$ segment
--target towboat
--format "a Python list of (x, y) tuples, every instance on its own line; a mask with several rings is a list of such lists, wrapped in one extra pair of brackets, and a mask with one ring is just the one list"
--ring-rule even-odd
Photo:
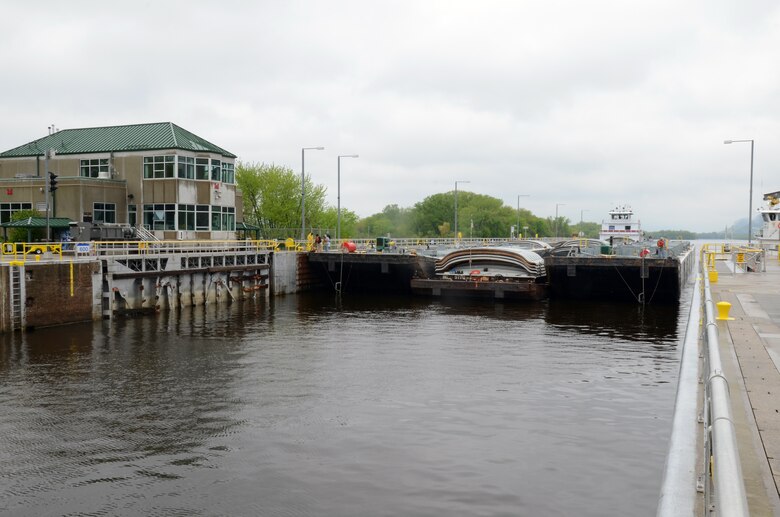
[(763, 225), (758, 240), (761, 246), (767, 248), (776, 248), (780, 242), (780, 191), (765, 193), (763, 198), (766, 202), (766, 206), (759, 209), (762, 219)]
[(634, 213), (630, 206), (624, 205), (614, 208), (608, 212), (609, 218), (602, 221), (602, 226), (599, 237), (600, 240), (615, 244), (619, 242), (631, 241), (635, 242), (642, 239), (641, 225), (639, 220), (634, 218)]

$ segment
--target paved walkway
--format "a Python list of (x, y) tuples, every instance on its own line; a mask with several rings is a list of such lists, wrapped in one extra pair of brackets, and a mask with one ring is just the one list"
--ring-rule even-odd
[(780, 486), (780, 264), (776, 253), (767, 256), (767, 271), (759, 273), (732, 274), (723, 262), (718, 264), (719, 280), (712, 284), (713, 302), (725, 301), (732, 304), (730, 315), (734, 320), (718, 323), (722, 361), (730, 383), (733, 411), (743, 472), (751, 515), (780, 516), (780, 496), (777, 491)]

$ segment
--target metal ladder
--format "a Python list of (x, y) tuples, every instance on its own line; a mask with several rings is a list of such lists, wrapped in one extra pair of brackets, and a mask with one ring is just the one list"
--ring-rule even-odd
[(9, 291), (11, 331), (23, 329), (25, 324), (24, 317), (24, 287), (23, 283), (24, 275), (24, 267), (17, 265), (9, 265), (9, 279), (10, 287)]

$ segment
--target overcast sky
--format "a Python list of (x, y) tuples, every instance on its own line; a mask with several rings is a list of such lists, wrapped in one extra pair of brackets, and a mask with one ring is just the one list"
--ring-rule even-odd
[(780, 189), (780, 5), (773, 0), (537, 1), (261, 1), (3, 1), (0, 37), (0, 150), (7, 150), (45, 135), (51, 123), (61, 129), (171, 121), (238, 155), (241, 161), (281, 164), (301, 173), (301, 147), (326, 146), (324, 151), (306, 151), (306, 174), (328, 188), (328, 201), (336, 206), (338, 154), (360, 154), (359, 159), (342, 159), (341, 205), (365, 217), (393, 203), (406, 208), (430, 195), (454, 190), (456, 180), (468, 180), (457, 188), (496, 197), (515, 208), (519, 204), (546, 218), (558, 212), (573, 221), (600, 221), (615, 204), (631, 204), (646, 229), (677, 228), (714, 232), (749, 214), (750, 143), (723, 145), (725, 139), (755, 139), (754, 208), (761, 205), (762, 193)]

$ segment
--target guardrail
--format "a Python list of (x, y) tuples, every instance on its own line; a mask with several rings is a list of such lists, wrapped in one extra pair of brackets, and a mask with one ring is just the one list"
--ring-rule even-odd
[[(657, 513), (659, 517), (694, 515), (698, 491), (704, 493), (704, 514), (709, 514), (712, 509), (716, 515), (741, 517), (749, 515), (746, 495), (732, 415), (728, 382), (724, 374), (720, 356), (718, 328), (715, 320), (709, 276), (709, 258), (700, 262), (701, 274), (696, 282), (682, 355), (670, 444)], [(704, 382), (703, 410), (699, 418), (704, 427), (704, 445), (703, 464), (696, 461), (697, 418), (694, 397), (698, 400), (698, 376), (697, 353), (702, 313), (704, 318), (702, 378)]]
[(734, 267), (730, 267), (731, 273), (735, 274), (738, 269), (745, 273), (752, 272), (766, 272), (766, 249), (723, 243), (715, 244), (704, 244), (701, 249), (702, 258), (708, 271), (716, 271), (716, 265), (717, 261), (728, 261)]
[(747, 500), (732, 415), (728, 381), (724, 375), (719, 350), (719, 336), (712, 299), (709, 276), (704, 275), (704, 309), (706, 316), (706, 346), (705, 361), (707, 376), (705, 387), (704, 423), (706, 431), (705, 435), (706, 471), (708, 481), (705, 485), (705, 503), (714, 505), (718, 515), (738, 517), (749, 515)]
[(275, 251), (279, 249), (279, 242), (266, 240), (244, 240), (222, 241), (199, 240), (195, 241), (103, 241), (81, 242), (51, 243), (2, 243), (2, 257), (4, 262), (9, 261), (17, 262), (61, 260), (65, 256), (86, 258), (98, 256), (143, 255), (152, 255), (184, 253), (211, 253), (231, 251), (240, 252), (262, 252)]
[(698, 352), (699, 334), (703, 309), (701, 298), (702, 277), (698, 274), (695, 283), (682, 351), (670, 442), (665, 465), (662, 487), (657, 513), (658, 517), (694, 516), (695, 512), (698, 488), (704, 488), (698, 483), (697, 440), (700, 432), (697, 420), (698, 394)]

